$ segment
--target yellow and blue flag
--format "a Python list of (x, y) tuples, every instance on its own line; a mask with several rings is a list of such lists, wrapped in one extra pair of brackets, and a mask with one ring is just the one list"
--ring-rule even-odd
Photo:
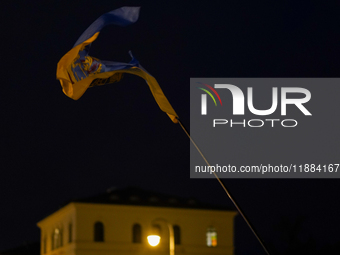
[(140, 7), (122, 7), (102, 15), (86, 29), (76, 42), (71, 50), (64, 55), (58, 63), (57, 68), (57, 78), (60, 82), (64, 93), (72, 99), (77, 100), (82, 96), (89, 87), (113, 83), (121, 80), (123, 73), (130, 73), (142, 77), (148, 85), (157, 103), (162, 111), (166, 112), (173, 122), (177, 124), (177, 115), (164, 94), (155, 78), (148, 73), (130, 53), (132, 59), (129, 63), (125, 63), (110, 61), (103, 61), (88, 55), (91, 43), (96, 40), (102, 28), (111, 24), (121, 26), (126, 26), (134, 23), (138, 20)]

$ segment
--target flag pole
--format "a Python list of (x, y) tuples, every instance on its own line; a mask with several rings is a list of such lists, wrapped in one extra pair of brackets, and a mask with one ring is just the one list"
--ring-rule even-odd
[[(267, 249), (262, 240), (256, 232), (254, 228), (241, 209), (233, 198), (228, 190), (221, 180), (214, 171), (213, 173), (215, 177), (222, 187), (232, 202), (251, 230), (260, 243), (262, 247), (268, 255), (270, 255), (269, 251)], [(179, 119), (178, 117), (177, 119), (179, 124), (189, 138), (192, 143), (200, 154), (208, 166), (211, 166), (203, 154), (194, 141), (191, 137), (187, 130)]]

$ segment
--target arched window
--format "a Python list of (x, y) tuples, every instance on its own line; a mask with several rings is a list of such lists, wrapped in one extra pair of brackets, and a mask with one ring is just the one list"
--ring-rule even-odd
[(211, 227), (207, 229), (206, 238), (208, 248), (209, 247), (216, 247), (217, 245), (217, 233), (215, 229), (216, 228)]
[(94, 241), (97, 242), (104, 242), (104, 227), (103, 223), (98, 221), (94, 225)]
[(63, 245), (63, 230), (61, 227), (59, 237), (60, 238), (59, 243), (59, 247), (62, 247)]
[(63, 243), (62, 242), (62, 230), (58, 228), (55, 228), (52, 235), (52, 247), (51, 245), (52, 250), (56, 249), (60, 247), (62, 247)]
[(72, 241), (72, 233), (73, 235), (72, 227), (73, 229), (72, 223), (69, 223), (68, 228), (68, 242), (71, 243)]
[(181, 244), (181, 234), (180, 227), (178, 225), (174, 225), (173, 228), (174, 234), (174, 238), (175, 244)]
[(134, 224), (133, 227), (133, 234), (132, 238), (133, 243), (142, 243), (142, 230), (140, 224)]
[(51, 237), (51, 250), (53, 251), (55, 249), (54, 242), (54, 232), (53, 230)]

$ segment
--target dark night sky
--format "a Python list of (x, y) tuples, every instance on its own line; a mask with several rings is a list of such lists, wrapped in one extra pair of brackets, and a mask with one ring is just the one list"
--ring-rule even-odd
[[(146, 4), (138, 1), (8, 1), (2, 4), (0, 19), (2, 30), (1, 50), (2, 62), (1, 74), (2, 86), (0, 103), (1, 109), (1, 137), (0, 206), (0, 250), (10, 248), (27, 241), (39, 240), (39, 230), (36, 223), (52, 212), (69, 199), (94, 195), (112, 187), (136, 186), (161, 192), (197, 198), (207, 202), (233, 206), (216, 180), (189, 179), (189, 140), (179, 126), (172, 123), (165, 113), (161, 112), (142, 78), (126, 75), (120, 83), (89, 89), (78, 102), (68, 98), (62, 93), (60, 85), (55, 76), (57, 62), (71, 47), (85, 29), (101, 14), (123, 6), (142, 6), (140, 18), (134, 25), (124, 28), (112, 26), (106, 27), (91, 47), (91, 55), (105, 60), (129, 61), (128, 50), (132, 51), (143, 67), (155, 77), (184, 124), (189, 128), (189, 77), (339, 77), (340, 71), (339, 3), (308, 1), (301, 3), (293, 1), (173, 1), (151, 1)], [(224, 179), (225, 183), (264, 240), (283, 252), (289, 245), (276, 227), (284, 216), (293, 224), (300, 217), (305, 217), (299, 233), (300, 240), (305, 241), (310, 237), (316, 240), (317, 247), (339, 242), (339, 179), (303, 180), (281, 179), (254, 180), (250, 179), (230, 180)], [(236, 254), (264, 254), (260, 246), (239, 216), (236, 222)]]

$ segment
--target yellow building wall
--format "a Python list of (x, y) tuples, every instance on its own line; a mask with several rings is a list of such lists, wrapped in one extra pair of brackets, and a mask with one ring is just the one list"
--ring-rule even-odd
[[(156, 219), (161, 218), (174, 225), (180, 226), (181, 232), (181, 244), (175, 247), (175, 254), (223, 254), (228, 255), (234, 254), (233, 238), (234, 234), (234, 218), (237, 212), (229, 211), (192, 209), (169, 208), (163, 207), (103, 204), (75, 203), (70, 204), (41, 221), (37, 224), (41, 229), (41, 235), (42, 245), (41, 254), (43, 254), (44, 239), (47, 235), (46, 246), (47, 244), (47, 251), (46, 255), (91, 255), (95, 254), (104, 255), (110, 255), (117, 254), (121, 255), (148, 254), (158, 255), (163, 254), (169, 254), (169, 232), (166, 224), (162, 221), (154, 222)], [(153, 222), (158, 224), (161, 228), (161, 243), (155, 247), (151, 247), (147, 242), (147, 237), (151, 230)], [(63, 228), (63, 247), (51, 251), (53, 229), (57, 227)], [(209, 227), (214, 227), (217, 233), (217, 247), (207, 247), (206, 242), (206, 232)], [(98, 220), (104, 224), (104, 242), (94, 242), (94, 225)], [(142, 244), (137, 244), (132, 242), (132, 226), (137, 223), (142, 226)], [(72, 242), (68, 244), (68, 225), (72, 222), (73, 230)]]

